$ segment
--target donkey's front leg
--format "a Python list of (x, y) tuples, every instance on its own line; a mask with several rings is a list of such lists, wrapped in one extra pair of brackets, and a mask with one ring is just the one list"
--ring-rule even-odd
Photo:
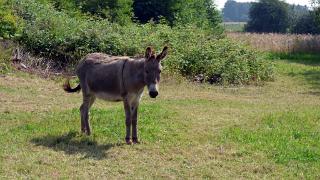
[(127, 144), (132, 144), (132, 142), (130, 138), (131, 121), (131, 115), (130, 106), (126, 98), (124, 101), (124, 105), (126, 120), (125, 122), (126, 126), (126, 135), (125, 139)]
[(132, 140), (134, 144), (139, 143), (138, 139), (137, 130), (137, 116), (138, 108), (138, 104), (135, 104), (137, 105), (131, 107), (131, 111), (132, 123)]

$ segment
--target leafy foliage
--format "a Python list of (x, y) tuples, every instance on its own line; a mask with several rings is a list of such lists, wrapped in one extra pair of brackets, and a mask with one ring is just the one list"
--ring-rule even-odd
[(22, 22), (19, 22), (19, 17), (14, 16), (13, 12), (11, 11), (10, 4), (8, 1), (0, 1), (0, 38), (4, 38), (7, 39), (12, 38), (19, 35), (21, 28), (21, 26), (17, 25)]
[(156, 49), (161, 49), (164, 45), (168, 45), (171, 50), (170, 55), (165, 62), (167, 70), (173, 73), (180, 73), (188, 77), (192, 77), (199, 74), (203, 74), (208, 81), (214, 75), (221, 77), (221, 83), (228, 84), (246, 84), (252, 82), (256, 82), (272, 78), (272, 69), (270, 65), (258, 58), (257, 54), (239, 44), (221, 38), (220, 32), (198, 28), (192, 25), (177, 26), (173, 27), (163, 24), (148, 23), (143, 25), (138, 25), (131, 23), (123, 26), (111, 23), (105, 19), (94, 19), (87, 17), (70, 16), (63, 11), (56, 11), (52, 5), (48, 4), (39, 4), (32, 0), (25, 1), (16, 1), (17, 12), (21, 17), (25, 19), (26, 24), (20, 42), (32, 52), (53, 58), (57, 63), (68, 64), (74, 64), (78, 61), (86, 54), (92, 52), (103, 52), (115, 55), (125, 55), (134, 56), (144, 52), (145, 47), (152, 46)]
[(320, 23), (320, 0), (311, 0), (311, 1), (314, 6), (314, 10), (317, 22), (318, 26)]
[(91, 1), (83, 0), (41, 0), (42, 3), (52, 3), (58, 11), (64, 10), (71, 15), (83, 16), (84, 13), (102, 18), (114, 23), (118, 23), (122, 25), (125, 25), (134, 21), (138, 21), (143, 24), (152, 21), (156, 23), (167, 23), (171, 26), (179, 24), (195, 24), (200, 27), (211, 28), (217, 28), (221, 20), (219, 12), (211, 0), (190, 0), (186, 1), (178, 0), (158, 1), (154, 0), (143, 1), (139, 0), (89, 0)]
[(226, 39), (197, 39), (198, 42), (194, 42), (191, 38), (187, 40), (191, 42), (186, 42), (186, 46), (182, 46), (179, 50), (181, 55), (177, 57), (175, 61), (171, 61), (171, 66), (180, 71), (184, 75), (188, 76), (203, 75), (206, 80), (212, 83), (233, 84), (247, 84), (253, 81), (257, 82), (264, 80), (269, 80), (273, 78), (273, 69), (271, 65), (263, 61), (258, 57), (256, 52), (247, 49), (242, 45)]
[(245, 2), (246, 3), (241, 2), (237, 2), (233, 0), (228, 0), (225, 4), (223, 10), (222, 9), (223, 18), (225, 22), (247, 22), (249, 19), (249, 10), (251, 6), (251, 3)]
[(289, 25), (290, 31), (292, 30), (293, 26), (295, 26), (300, 18), (303, 16), (305, 16), (309, 14), (310, 13), (307, 6), (295, 5), (289, 5), (288, 8)]
[(130, 23), (133, 16), (132, 9), (132, 0), (93, 0), (88, 1), (86, 0), (47, 0), (54, 4), (57, 9), (64, 9), (70, 11), (79, 11), (83, 13), (88, 13), (102, 18), (107, 19), (112, 22), (115, 22), (121, 24), (125, 24)]
[(11, 64), (10, 66), (11, 61), (11, 57), (14, 44), (13, 44), (6, 40), (0, 40), (0, 74), (5, 74), (11, 71)]
[[(223, 18), (224, 22), (245, 22), (249, 21), (249, 11), (252, 5), (252, 3), (248, 2), (237, 2), (233, 0), (228, 0), (225, 4), (223, 9), (222, 10)], [(307, 6), (298, 5), (292, 4), (288, 4), (288, 10), (289, 26), (293, 26), (300, 17), (304, 15), (308, 14), (309, 11)]]
[(314, 12), (311, 12), (307, 14), (300, 17), (297, 21), (295, 25), (293, 26), (292, 31), (293, 33), (302, 34), (319, 34), (320, 32), (320, 28), (319, 24), (317, 24), (316, 16)]
[(246, 31), (251, 32), (271, 32), (284, 33), (287, 31), (288, 25), (288, 5), (284, 2), (277, 0), (261, 0), (257, 3), (253, 3), (252, 7), (250, 9), (249, 15), (250, 19), (246, 27)]
[[(288, 25), (283, 27), (282, 31), (277, 30), (275, 31), (273, 30), (276, 26), (279, 30), (281, 23), (274, 23), (275, 19), (277, 22), (280, 17), (275, 13), (280, 12), (274, 7), (270, 7), (266, 6), (262, 7), (256, 11), (256, 13), (252, 15), (254, 17), (247, 27), (247, 31), (254, 32), (279, 32), (302, 33), (300, 34), (306, 33), (310, 33), (314, 34), (318, 32), (316, 31), (317, 27), (315, 23), (316, 23), (315, 12), (309, 11), (307, 6), (287, 4), (285, 8), (287, 9), (286, 11), (288, 19)], [(247, 3), (237, 2), (233, 0), (228, 0), (225, 5), (222, 11), (223, 15), (224, 22), (245, 22), (249, 21), (249, 11), (253, 4), (254, 3)], [(264, 13), (259, 13), (262, 9)], [(272, 3), (272, 0), (267, 2)], [(258, 27), (260, 29), (254, 29)], [(269, 18), (274, 18), (273, 20)]]
[(160, 22), (162, 16), (171, 26), (179, 24), (180, 25), (190, 24), (194, 24), (200, 27), (204, 27), (217, 28), (221, 20), (220, 15), (217, 9), (211, 0), (170, 0), (166, 1), (148, 0), (149, 1), (141, 0), (134, 0), (134, 12), (137, 19), (138, 20), (143, 23), (146, 23), (152, 20), (156, 22)]
[(138, 21), (142, 23), (146, 23), (152, 20), (156, 22), (160, 22), (161, 17), (163, 17), (171, 24), (173, 24), (175, 17), (175, 13), (177, 10), (175, 9), (177, 2), (176, 0), (161, 1), (153, 0), (146, 0), (148, 1), (142, 0), (134, 0), (133, 7), (135, 16)]
[(221, 19), (220, 15), (215, 6), (211, 0), (188, 0), (184, 1), (180, 1), (180, 2), (177, 6), (178, 10), (176, 14), (176, 24), (182, 25), (187, 24), (194, 24), (199, 27), (205, 28), (207, 27), (212, 28), (216, 30), (220, 30), (219, 24), (221, 23)]

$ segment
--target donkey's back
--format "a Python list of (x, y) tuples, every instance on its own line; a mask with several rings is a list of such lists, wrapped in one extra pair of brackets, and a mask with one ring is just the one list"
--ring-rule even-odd
[(115, 69), (119, 69), (122, 67), (123, 63), (123, 61), (128, 60), (132, 59), (131, 58), (127, 56), (112, 56), (107, 54), (101, 53), (91, 53), (84, 57), (82, 61), (78, 64), (76, 72), (78, 76), (81, 76), (91, 70), (96, 69), (101, 69), (103, 70), (105, 68), (112, 67), (112, 69), (117, 68)]
[(93, 53), (87, 55), (78, 66), (76, 73), (80, 80), (80, 84), (84, 95), (94, 95), (102, 99), (112, 101), (118, 101), (123, 100), (121, 96), (124, 90), (123, 89), (122, 79), (123, 75), (123, 67), (125, 62), (131, 60), (128, 56), (112, 56), (102, 53)]

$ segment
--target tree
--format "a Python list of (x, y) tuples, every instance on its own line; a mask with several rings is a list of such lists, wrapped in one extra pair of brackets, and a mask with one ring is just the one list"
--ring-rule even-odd
[(164, 1), (154, 0), (134, 0), (133, 7), (135, 16), (138, 21), (142, 23), (146, 23), (152, 19), (153, 21), (158, 22), (160, 21), (161, 17), (165, 18), (168, 23), (172, 26), (176, 24), (195, 24), (198, 26), (203, 26), (214, 27), (218, 26), (221, 21), (220, 15), (217, 9), (212, 0), (168, 0)]
[(194, 24), (198, 26), (199, 27), (207, 27), (216, 28), (222, 22), (221, 17), (219, 12), (214, 4), (212, 0), (179, 0), (179, 3), (177, 4), (175, 16), (175, 23), (184, 24)]
[(320, 29), (318, 24), (317, 23), (316, 16), (314, 11), (312, 11), (300, 17), (297, 21), (295, 25), (294, 25), (292, 29), (292, 33), (303, 34), (318, 34), (320, 33)]
[(317, 24), (320, 25), (320, 0), (311, 0), (312, 3), (314, 7), (314, 10), (316, 18)]
[(168, 0), (164, 1), (152, 0), (134, 0), (133, 5), (133, 9), (135, 17), (138, 21), (142, 23), (146, 23), (152, 19), (152, 20), (157, 22), (159, 21), (161, 17), (165, 17), (167, 21), (171, 23), (174, 21), (174, 17), (175, 11), (174, 7), (176, 6), (177, 2), (176, 0)]
[(248, 13), (249, 15), (249, 10), (251, 6), (251, 3), (247, 3), (237, 2), (233, 0), (228, 0), (225, 4), (223, 9), (222, 12), (223, 16), (223, 20), (227, 22), (246, 22), (249, 20)]
[(289, 24), (288, 21), (288, 4), (284, 2), (277, 0), (261, 0), (257, 3), (253, 3), (252, 7), (250, 8), (249, 17), (250, 19), (245, 29), (249, 32), (257, 32), (261, 33), (264, 32), (268, 32), (285, 33), (287, 30)]
[(110, 20), (111, 22), (115, 22), (121, 24), (126, 24), (130, 22), (133, 16), (132, 7), (133, 1), (131, 0), (49, 0), (54, 3), (55, 7), (58, 9), (74, 10), (77, 9), (85, 13), (89, 13), (96, 16)]
[[(288, 13), (289, 21), (288, 19), (289, 24), (289, 28), (288, 26), (289, 32), (292, 32), (297, 33), (295, 29), (297, 24), (300, 24), (299, 27), (303, 22), (300, 21), (308, 16), (310, 12), (307, 6), (295, 5), (289, 5), (288, 8)], [(306, 19), (310, 20), (308, 18)], [(309, 22), (311, 21), (307, 21)]]

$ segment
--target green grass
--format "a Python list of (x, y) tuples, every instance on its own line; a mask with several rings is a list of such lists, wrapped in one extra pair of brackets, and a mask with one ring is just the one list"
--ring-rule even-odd
[(270, 114), (263, 118), (261, 123), (256, 128), (250, 129), (235, 127), (226, 132), (225, 137), (250, 147), (253, 151), (259, 150), (264, 152), (277, 163), (286, 164), (292, 161), (299, 163), (315, 163), (320, 160), (320, 147), (319, 143), (320, 137), (319, 127), (320, 123), (320, 113), (315, 109), (311, 110), (307, 110), (299, 112), (288, 112), (276, 114)]
[(309, 65), (320, 65), (320, 54), (300, 53), (269, 53), (269, 55), (268, 55), (270, 59), (275, 59), (286, 60), (290, 62), (294, 62)]
[[(90, 112), (90, 120), (93, 132), (92, 136), (88, 137), (80, 133), (79, 107), (81, 103), (81, 94), (67, 94), (61, 89), (62, 79), (43, 79), (36, 76), (23, 73), (7, 73), (5, 77), (0, 77), (0, 178), (19, 179), (83, 179), (87, 178), (108, 179), (196, 179), (229, 178), (258, 179), (318, 179), (320, 175), (320, 130), (320, 114), (318, 110), (320, 91), (320, 67), (315, 63), (305, 63), (304, 59), (294, 58), (271, 58), (275, 65), (278, 74), (274, 82), (268, 82), (261, 86), (225, 87), (179, 81), (166, 76), (162, 79), (159, 97), (155, 100), (144, 95), (139, 111), (138, 130), (141, 144), (129, 146), (124, 143), (125, 128), (123, 107), (122, 103), (116, 103), (97, 101)], [(312, 59), (308, 60), (316, 63), (316, 58)]]
[(252, 156), (254, 156), (258, 151), (265, 155), (268, 159), (272, 160), (276, 163), (284, 166), (293, 173), (293, 177), (301, 177), (314, 179), (318, 179), (320, 176), (319, 172), (320, 166), (319, 162), (320, 158), (320, 147), (319, 143), (320, 137), (320, 116), (319, 111), (316, 109), (308, 109), (301, 111), (293, 111), (271, 114), (266, 116), (257, 124), (255, 128), (239, 127), (234, 127), (227, 130), (221, 138), (229, 142), (231, 141), (237, 144), (237, 148), (242, 149), (237, 153)]
[(224, 22), (223, 24), (223, 28), (224, 27), (226, 32), (244, 32), (244, 28), (246, 24), (247, 23), (241, 22)]

